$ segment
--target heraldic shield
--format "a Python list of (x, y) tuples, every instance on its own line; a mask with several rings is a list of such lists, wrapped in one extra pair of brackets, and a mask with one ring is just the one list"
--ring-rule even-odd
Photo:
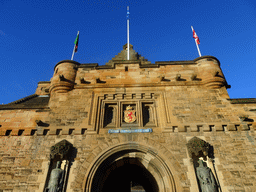
[(135, 115), (136, 111), (134, 110), (133, 109), (130, 105), (128, 106), (127, 106), (125, 111), (124, 112), (124, 121), (127, 123), (132, 123), (136, 120), (136, 116)]

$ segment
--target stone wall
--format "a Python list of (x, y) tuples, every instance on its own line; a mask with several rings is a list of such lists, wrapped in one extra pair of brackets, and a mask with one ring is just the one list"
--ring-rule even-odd
[[(77, 151), (74, 161), (71, 166), (67, 188), (68, 192), (81, 192), (85, 190), (86, 180), (94, 163), (107, 152), (117, 146), (128, 145), (134, 146), (142, 155), (142, 164), (147, 165), (157, 157), (165, 162), (175, 183), (177, 191), (192, 192), (198, 192), (198, 185), (193, 165), (189, 156), (186, 145), (190, 139), (196, 136), (212, 145), (214, 149), (215, 166), (207, 159), (208, 167), (215, 169), (223, 192), (243, 191), (245, 192), (256, 191), (256, 149), (255, 145), (256, 115), (256, 107), (255, 100), (230, 100), (226, 90), (227, 85), (217, 59), (212, 57), (203, 57), (193, 61), (181, 62), (159, 62), (155, 64), (142, 65), (138, 62), (127, 62), (105, 66), (99, 66), (92, 64), (84, 65), (71, 61), (64, 61), (57, 64), (51, 82), (40, 83), (36, 93), (42, 96), (49, 95), (49, 105), (38, 108), (26, 106), (26, 101), (18, 101), (23, 105), (15, 104), (0, 106), (0, 191), (15, 191), (42, 192), (45, 186), (50, 160), (50, 147), (64, 139), (72, 143)], [(101, 126), (100, 122), (104, 109), (104, 102), (118, 102), (116, 101), (143, 102), (150, 101), (156, 112), (155, 126), (152, 133), (108, 133), (108, 129)], [(118, 112), (119, 118), (123, 112), (120, 107)], [(167, 180), (168, 173), (162, 180)], [(122, 129), (122, 127), (115, 127), (115, 129)], [(146, 128), (142, 126), (133, 128)]]
[(223, 192), (226, 191), (255, 191), (256, 164), (255, 131), (222, 132), (208, 132), (164, 133), (154, 133), (107, 134), (85, 135), (65, 135), (53, 136), (49, 135), (43, 136), (5, 136), (0, 139), (1, 144), (0, 155), (1, 153), (0, 168), (0, 189), (4, 191), (26, 191), (33, 192), (42, 191), (48, 170), (49, 162), (50, 147), (63, 139), (65, 139), (72, 143), (77, 150), (76, 158), (71, 167), (67, 191), (83, 191), (86, 175), (93, 162), (100, 156), (102, 152), (106, 151), (112, 147), (124, 143), (135, 143), (139, 145), (147, 146), (149, 149), (153, 149), (158, 155), (164, 158), (174, 176), (177, 187), (180, 187), (178, 191), (194, 191), (191, 178), (195, 178), (194, 173), (188, 172), (189, 168), (189, 158), (186, 146), (187, 141), (194, 136), (197, 136), (211, 144), (214, 148), (217, 175)]
[[(19, 130), (25, 130), (21, 134), (26, 135), (30, 135), (33, 129), (38, 131), (42, 134), (39, 130), (47, 129), (52, 135), (56, 134), (56, 129), (61, 129), (64, 134), (68, 134), (70, 129), (74, 129), (75, 134), (81, 134), (81, 129), (90, 129), (95, 131), (95, 124), (97, 112), (100, 111), (101, 105), (99, 101), (99, 96), (108, 100), (117, 100), (119, 95), (124, 99), (130, 97), (133, 93), (138, 100), (142, 99), (143, 95), (152, 94), (159, 95), (154, 97), (156, 104), (158, 127), (161, 131), (173, 131), (177, 128), (178, 131), (187, 131), (188, 128), (195, 132), (201, 127), (206, 131), (210, 131), (210, 129), (215, 128), (219, 131), (223, 131), (226, 128), (230, 130), (244, 129), (248, 129), (248, 126), (254, 129), (256, 125), (253, 119), (256, 119), (255, 104), (246, 103), (238, 104), (233, 104), (227, 99), (222, 97), (220, 89), (207, 89), (198, 87), (186, 86), (171, 86), (169, 87), (129, 88), (122, 89), (121, 92), (118, 88), (80, 89), (75, 89), (66, 93), (59, 93), (54, 95), (50, 98), (49, 107), (41, 110), (32, 109), (0, 110), (0, 117), (1, 135), (5, 135), (7, 130), (12, 130), (11, 135), (18, 135)], [(40, 120), (49, 126), (38, 126), (35, 120)], [(242, 118), (248, 116), (247, 122)]]

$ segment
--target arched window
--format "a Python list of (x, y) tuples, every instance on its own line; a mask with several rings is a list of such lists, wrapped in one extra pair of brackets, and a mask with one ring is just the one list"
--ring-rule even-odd
[(105, 107), (104, 119), (104, 123), (103, 127), (110, 127), (115, 126), (116, 122), (115, 118), (116, 118), (117, 111), (116, 106), (115, 104), (106, 104)]

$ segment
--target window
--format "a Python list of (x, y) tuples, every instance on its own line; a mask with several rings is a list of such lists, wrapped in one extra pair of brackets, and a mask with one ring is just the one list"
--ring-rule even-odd
[(117, 110), (117, 105), (116, 103), (113, 103), (109, 104), (105, 104), (104, 119), (103, 127), (116, 127)]
[(156, 123), (155, 118), (156, 120), (155, 116), (155, 112), (154, 109), (153, 102), (147, 102), (142, 103), (142, 110), (143, 122), (143, 126), (156, 126), (155, 123)]
[(99, 128), (121, 128), (128, 129), (132, 128), (139, 129), (144, 127), (151, 128), (157, 126), (157, 118), (155, 100), (154, 95), (150, 93), (128, 93), (124, 94), (104, 94), (98, 102), (100, 102), (100, 110), (96, 110), (98, 115), (95, 126)]

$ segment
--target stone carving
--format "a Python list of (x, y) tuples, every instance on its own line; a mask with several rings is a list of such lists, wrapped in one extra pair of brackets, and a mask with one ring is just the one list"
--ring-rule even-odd
[[(45, 187), (45, 192), (62, 192), (62, 188), (65, 183), (66, 186), (67, 177), (66, 173), (68, 173), (69, 162), (73, 160), (75, 156), (75, 149), (71, 143), (66, 140), (63, 140), (51, 147), (50, 160), (56, 162), (57, 160), (57, 164), (56, 168), (51, 171), (50, 178), (48, 182), (46, 189)], [(64, 170), (63, 170), (60, 168), (61, 164), (62, 163), (60, 162), (64, 160), (66, 160), (66, 164)], [(68, 165), (67, 163), (68, 161)]]
[(124, 121), (127, 123), (133, 123), (136, 119), (136, 114), (135, 116), (136, 111), (134, 110), (133, 109), (130, 105), (128, 106), (127, 106), (125, 111), (124, 112)]
[(203, 140), (196, 137), (194, 137), (186, 144), (188, 149), (189, 155), (192, 159), (193, 158), (193, 154), (197, 157), (203, 156), (204, 154), (205, 158), (207, 156), (211, 158), (213, 157), (213, 147), (208, 143)]
[(61, 161), (58, 161), (56, 167), (56, 168), (51, 171), (50, 179), (48, 183), (48, 187), (46, 188), (46, 192), (61, 192), (62, 190), (63, 183), (64, 179), (64, 170), (61, 169)]
[(54, 159), (56, 155), (60, 156), (61, 160), (68, 159), (71, 157), (71, 156), (73, 145), (66, 140), (62, 140), (62, 141), (58, 143), (54, 146), (51, 147), (51, 153), (50, 155), (51, 159)]
[(206, 166), (203, 165), (203, 161), (201, 159), (199, 162), (199, 167), (196, 168), (196, 173), (200, 184), (201, 190), (203, 192), (218, 192), (218, 187), (214, 176), (210, 168)]

